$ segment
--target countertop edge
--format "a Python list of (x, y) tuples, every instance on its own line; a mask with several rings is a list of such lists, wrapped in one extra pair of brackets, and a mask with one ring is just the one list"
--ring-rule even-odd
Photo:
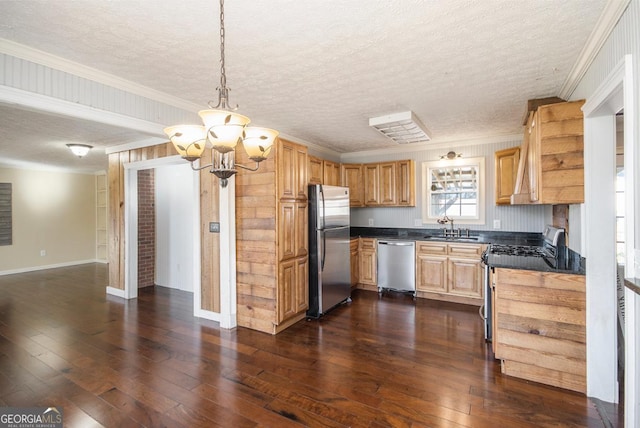
[(627, 288), (636, 294), (640, 295), (640, 278), (625, 278), (624, 280), (624, 284), (626, 288)]

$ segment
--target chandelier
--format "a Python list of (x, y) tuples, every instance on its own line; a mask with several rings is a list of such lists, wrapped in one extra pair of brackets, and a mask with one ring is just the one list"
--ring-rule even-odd
[[(229, 89), (226, 85), (225, 54), (224, 0), (220, 0), (220, 58), (221, 69), (220, 84), (218, 88), (218, 103), (214, 106), (212, 101), (208, 102), (209, 109), (202, 110), (198, 113), (204, 125), (179, 125), (167, 127), (164, 131), (182, 158), (190, 162), (193, 170), (200, 170), (211, 167), (210, 172), (219, 178), (221, 187), (226, 187), (230, 177), (237, 173), (237, 167), (255, 172), (259, 167), (259, 163), (267, 159), (278, 133), (274, 129), (246, 126), (251, 122), (248, 117), (235, 113), (239, 106), (229, 107)], [(254, 168), (235, 163), (235, 147), (241, 141), (250, 159), (255, 162)], [(193, 163), (201, 158), (204, 151), (209, 144), (212, 149), (212, 164), (196, 167)]]

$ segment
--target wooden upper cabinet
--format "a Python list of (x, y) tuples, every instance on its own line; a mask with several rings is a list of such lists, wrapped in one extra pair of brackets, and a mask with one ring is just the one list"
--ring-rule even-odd
[(397, 161), (397, 204), (400, 206), (415, 206), (415, 162), (412, 160)]
[(277, 159), (278, 163), (277, 174), (278, 172), (279, 194), (279, 199), (290, 199), (307, 200), (307, 150), (305, 146), (279, 139), (278, 143), (279, 155)]
[(323, 163), (323, 184), (328, 185), (336, 186), (340, 186), (341, 181), (340, 176), (340, 163), (324, 160)]
[(308, 184), (323, 184), (323, 179), (324, 175), (323, 170), (323, 160), (319, 158), (312, 156), (308, 156)]
[(380, 163), (378, 172), (379, 174), (379, 193), (378, 200), (380, 205), (387, 205), (392, 206), (397, 205), (397, 162), (387, 162), (385, 163)]
[(350, 198), (350, 207), (364, 207), (364, 201), (363, 164), (341, 164), (340, 168), (341, 170), (341, 184), (349, 188)]
[(530, 112), (525, 130), (525, 134), (521, 148), (514, 193), (511, 199), (511, 204), (571, 204), (584, 202), (584, 164), (583, 141), (583, 114), (581, 109), (584, 100), (539, 106), (535, 111)]
[(387, 207), (410, 206), (415, 206), (415, 163), (412, 159), (399, 161), (359, 164), (341, 164), (342, 185), (350, 187), (350, 207), (370, 207), (383, 206)]
[(515, 147), (495, 152), (495, 201), (496, 205), (510, 205), (511, 196), (514, 192), (517, 171), (520, 155), (520, 147)]
[(364, 202), (366, 206), (376, 206), (380, 205), (380, 165), (376, 163), (374, 164), (363, 164), (364, 186)]

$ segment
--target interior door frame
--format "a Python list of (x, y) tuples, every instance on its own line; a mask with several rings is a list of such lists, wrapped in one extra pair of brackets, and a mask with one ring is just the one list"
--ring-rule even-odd
[[(161, 166), (180, 165), (185, 163), (181, 157), (176, 155), (154, 159), (128, 163), (124, 164), (124, 187), (125, 191), (124, 200), (125, 205), (124, 216), (125, 225), (124, 229), (125, 249), (125, 273), (124, 296), (127, 300), (137, 298), (138, 294), (138, 183), (137, 174), (139, 170), (154, 169)], [(196, 317), (201, 307), (201, 270), (200, 266), (201, 254), (200, 229), (199, 173), (193, 172), (193, 185), (195, 189), (193, 203), (193, 223), (194, 227), (193, 234), (194, 238), (192, 251), (193, 263), (194, 294), (193, 313)]]
[[(640, 272), (635, 272), (636, 224), (635, 210), (638, 197), (637, 193), (639, 144), (637, 131), (638, 123), (634, 93), (635, 78), (632, 55), (626, 55), (583, 106), (585, 137), (584, 145), (585, 163), (585, 199), (582, 209), (584, 224), (582, 231), (583, 253), (586, 258), (587, 332), (587, 396), (614, 403), (618, 401), (617, 360), (617, 308), (616, 285), (615, 234), (615, 178), (616, 114), (624, 109), (625, 219), (625, 234), (626, 250), (625, 277), (639, 276)], [(638, 416), (637, 409), (640, 367), (637, 341), (639, 331), (637, 295), (627, 292), (633, 300), (625, 305), (625, 362), (625, 426), (634, 426)]]

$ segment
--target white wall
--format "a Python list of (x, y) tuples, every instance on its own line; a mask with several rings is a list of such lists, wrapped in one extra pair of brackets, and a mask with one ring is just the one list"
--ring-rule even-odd
[(404, 208), (351, 208), (351, 222), (352, 226), (368, 227), (368, 219), (374, 219), (374, 227), (429, 228), (437, 228), (439, 225), (415, 225), (415, 220), (422, 218), (421, 208), (422, 204), (421, 185), (422, 187), (421, 162), (438, 160), (440, 156), (451, 150), (462, 153), (463, 158), (484, 157), (486, 170), (485, 175), (485, 215), (486, 225), (467, 225), (455, 222), (456, 226), (467, 227), (477, 230), (493, 230), (493, 219), (501, 220), (501, 231), (536, 232), (541, 232), (550, 219), (549, 208), (544, 206), (523, 205), (519, 206), (495, 206), (495, 178), (494, 153), (502, 149), (519, 146), (522, 142), (522, 138), (518, 136), (509, 138), (505, 138), (483, 141), (482, 144), (468, 145), (468, 142), (458, 144), (452, 143), (445, 148), (370, 155), (354, 153), (343, 155), (342, 162), (376, 162), (390, 160), (412, 159), (416, 161), (416, 207)]
[[(586, 230), (582, 232), (587, 260), (587, 368), (588, 394), (611, 402), (615, 394), (615, 375), (613, 367), (616, 363), (615, 352), (611, 348), (615, 346), (614, 322), (606, 321), (614, 316), (611, 303), (615, 298), (615, 261), (613, 253), (608, 265), (603, 265), (599, 254), (591, 254), (593, 248), (600, 248), (601, 229), (609, 229), (606, 245), (613, 251), (614, 212), (603, 213), (597, 202), (592, 204), (587, 200), (582, 223)], [(632, 199), (631, 205), (635, 218), (627, 217), (627, 224), (634, 226), (632, 237), (633, 247), (640, 255), (640, 228), (634, 225), (638, 224), (637, 215), (640, 210), (640, 195), (638, 166), (640, 162), (640, 144), (637, 131), (640, 126), (640, 69), (640, 0), (631, 0), (626, 10), (600, 51), (572, 94), (570, 99), (590, 98), (627, 55), (631, 54), (633, 74), (630, 82), (625, 80), (624, 85), (630, 85), (633, 99), (628, 106), (625, 98), (625, 127), (632, 121), (630, 129), (637, 130), (631, 138), (625, 131), (625, 139), (630, 138), (630, 144), (625, 143), (625, 167), (633, 164), (633, 168), (624, 168), (628, 183), (636, 183), (625, 189)], [(625, 365), (625, 426), (640, 427), (640, 357), (640, 340), (640, 323), (636, 322), (640, 311), (640, 296), (627, 290), (625, 297), (626, 319), (625, 334), (626, 346)], [(606, 154), (599, 151), (600, 140), (585, 141), (585, 157), (588, 151), (608, 158), (614, 164), (614, 148), (613, 135), (609, 135), (610, 146)], [(595, 189), (600, 189), (598, 179), (613, 183), (612, 165), (609, 171), (593, 178)], [(601, 120), (614, 122), (614, 117), (594, 117), (590, 127), (595, 127)], [(592, 170), (587, 162), (584, 174), (597, 174), (598, 167)], [(608, 217), (608, 225), (591, 219), (600, 220)], [(611, 328), (602, 332), (602, 324), (608, 324)], [(599, 195), (594, 191), (593, 200), (599, 201)], [(600, 157), (593, 160), (596, 166), (600, 165)], [(612, 124), (609, 132), (616, 132)], [(597, 132), (593, 131), (593, 136), (597, 138)], [(608, 359), (603, 362), (603, 354)], [(595, 223), (593, 228), (587, 226)]]
[[(9, 246), (0, 246), (0, 274), (6, 274), (96, 261), (96, 200), (95, 175), (22, 169), (0, 168), (0, 182), (12, 183), (13, 244)], [(46, 254), (41, 256), (43, 249)]]
[(189, 164), (156, 167), (155, 174), (156, 231), (156, 278), (154, 282), (158, 285), (193, 292), (193, 273), (194, 269), (193, 250), (194, 241), (193, 232), (194, 205), (193, 201), (196, 196), (193, 186), (193, 172)]

